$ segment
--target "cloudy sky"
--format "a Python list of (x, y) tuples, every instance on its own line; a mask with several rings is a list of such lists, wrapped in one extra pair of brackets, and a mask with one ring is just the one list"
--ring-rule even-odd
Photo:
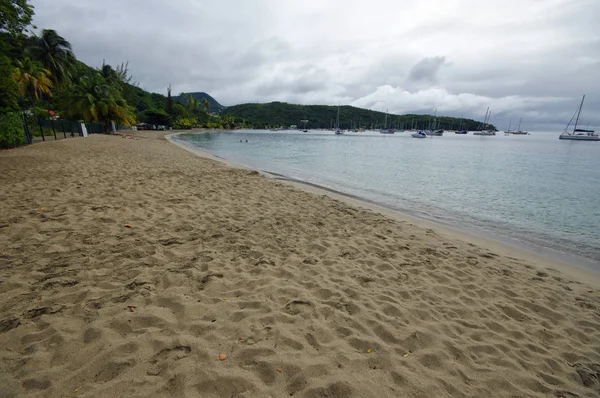
[(306, 104), (347, 104), (394, 113), (432, 113), (435, 107), (439, 114), (482, 119), (488, 106), (492, 109), (492, 121), (501, 129), (523, 117), (523, 129), (548, 131), (563, 128), (574, 112), (583, 94), (587, 94), (582, 124), (600, 127), (600, 0), (301, 0), (59, 0), (32, 0), (36, 13), (34, 21), (38, 29), (53, 28), (71, 42), (77, 57), (92, 66), (100, 66), (103, 60), (114, 65), (128, 60), (135, 80), (146, 90), (164, 93), (170, 83), (174, 92), (206, 91), (224, 105), (252, 102), (282, 101)]

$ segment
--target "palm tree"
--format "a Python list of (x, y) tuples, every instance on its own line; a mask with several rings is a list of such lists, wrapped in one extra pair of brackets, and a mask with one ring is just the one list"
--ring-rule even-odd
[(42, 63), (43, 67), (51, 72), (54, 83), (58, 86), (70, 82), (71, 78), (71, 72), (74, 66), (76, 59), (72, 51), (70, 43), (58, 34), (55, 30), (49, 29), (45, 29), (40, 36), (33, 37), (33, 45), (27, 51), (32, 57)]
[(190, 94), (188, 94), (186, 98), (186, 103), (191, 112), (195, 110), (198, 109), (199, 105), (199, 101)]
[(135, 123), (135, 117), (127, 103), (121, 96), (120, 92), (111, 84), (106, 81), (99, 73), (95, 75), (83, 77), (77, 86), (75, 86), (68, 101), (68, 115), (75, 118), (80, 118), (88, 122), (101, 122), (107, 125), (111, 121), (121, 124), (130, 125)]
[(29, 96), (33, 105), (37, 99), (38, 101), (41, 95), (45, 94), (50, 97), (52, 96), (51, 89), (53, 86), (51, 79), (51, 75), (50, 71), (42, 67), (40, 63), (31, 60), (31, 59), (27, 57), (22, 61), (16, 61), (17, 68), (15, 70), (12, 77), (17, 83), (19, 92), (22, 97)]

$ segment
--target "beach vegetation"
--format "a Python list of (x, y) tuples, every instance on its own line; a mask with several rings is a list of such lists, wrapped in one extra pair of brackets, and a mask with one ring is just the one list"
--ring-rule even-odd
[(116, 87), (103, 77), (102, 73), (83, 77), (70, 91), (66, 101), (67, 105), (65, 110), (67, 117), (83, 120), (87, 122), (100, 122), (107, 125), (112, 121), (119, 124), (126, 125), (134, 124), (136, 120), (132, 110), (122, 96), (120, 92)]
[(34, 13), (32, 5), (26, 0), (0, 0), (0, 31), (4, 31), (11, 35), (15, 36), (22, 35), (25, 30), (30, 24)]
[(27, 57), (22, 60), (15, 60), (16, 67), (13, 73), (13, 78), (17, 84), (18, 92), (23, 99), (27, 98), (31, 100), (31, 105), (34, 106), (35, 104), (43, 95), (52, 96), (51, 89), (53, 85), (51, 78), (50, 79), (51, 74), (49, 70), (43, 67), (41, 63)]
[(17, 112), (6, 112), (0, 116), (0, 148), (4, 149), (7, 148), (12, 148), (21, 145), (24, 140), (23, 122), (20, 116)]
[(44, 29), (40, 35), (34, 35), (29, 45), (26, 50), (26, 53), (39, 62), (44, 68), (50, 72), (50, 76), (54, 86), (56, 87), (70, 83), (71, 79), (72, 71), (75, 61), (75, 57), (72, 51), (71, 44), (54, 30), (50, 29)]

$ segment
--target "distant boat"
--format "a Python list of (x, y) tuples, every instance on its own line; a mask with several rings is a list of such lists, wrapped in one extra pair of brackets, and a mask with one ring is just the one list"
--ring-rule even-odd
[(505, 133), (505, 136), (507, 136), (511, 134), (511, 130), (510, 129), (512, 123), (512, 119), (510, 122), (509, 120), (509, 124), (507, 130), (503, 133)]
[(428, 135), (431, 136), (442, 136), (444, 132), (444, 130), (442, 129), (438, 129), (439, 125), (438, 121), (437, 120), (437, 107), (434, 112), (434, 118), (432, 124), (431, 122), (429, 127), (428, 125), (428, 130), (423, 131)]
[(510, 132), (514, 135), (529, 135), (529, 133), (525, 131), (521, 131), (520, 129), (521, 127), (522, 117), (520, 120), (516, 131), (514, 131)]
[(598, 141), (600, 141), (600, 136), (593, 131), (595, 130), (577, 129), (577, 126), (582, 108), (585, 99), (585, 95), (583, 95), (582, 100), (577, 111), (576, 112), (577, 116), (575, 122), (572, 132), (568, 132), (569, 127), (573, 119), (574, 115), (573, 116), (565, 128), (564, 132), (559, 136), (559, 139), (570, 140)]
[(380, 130), (380, 133), (383, 134), (394, 134), (395, 132), (396, 131), (392, 128), (387, 128), (387, 121), (388, 115), (388, 111), (386, 108), (386, 111), (384, 123), (384, 128)]
[(473, 135), (484, 136), (494, 136), (496, 135), (495, 131), (490, 129), (486, 130), (480, 130), (479, 129), (479, 128), (483, 128), (487, 126), (491, 117), (491, 113), (489, 110), (489, 106), (486, 111), (486, 115), (484, 119), (484, 122), (479, 126), (478, 130), (480, 131), (474, 131)]
[(343, 135), (343, 133), (341, 129), (340, 131), (339, 125), (340, 107), (338, 103), (338, 109), (336, 122), (335, 135)]
[(458, 130), (453, 133), (458, 134), (466, 134), (469, 132), (465, 129), (463, 129), (463, 123), (462, 114), (461, 117), (461, 121)]
[(412, 132), (411, 137), (416, 138), (427, 138), (427, 135), (425, 131), (419, 131), (414, 133), (413, 134)]

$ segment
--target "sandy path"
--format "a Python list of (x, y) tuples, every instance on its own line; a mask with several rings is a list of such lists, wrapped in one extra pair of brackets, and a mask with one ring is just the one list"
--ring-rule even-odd
[(488, 249), (323, 196), (308, 193), (248, 171), (228, 168), (211, 160), (199, 158), (158, 138), (129, 140), (113, 136), (95, 136), (45, 143), (0, 153), (0, 396), (97, 396), (308, 397), (597, 397), (600, 393), (600, 290), (556, 271), (493, 252)]

